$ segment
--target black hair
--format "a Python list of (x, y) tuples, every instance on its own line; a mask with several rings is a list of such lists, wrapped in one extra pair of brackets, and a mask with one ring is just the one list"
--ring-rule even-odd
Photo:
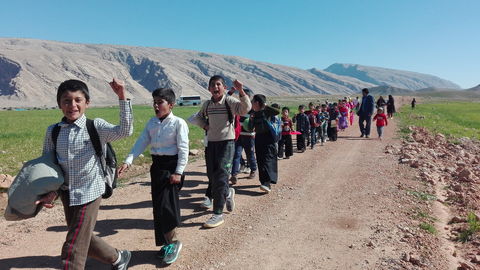
[(280, 109), (280, 108), (279, 104), (275, 103), (271, 104), (271, 107), (278, 109)]
[(265, 105), (266, 103), (266, 97), (264, 95), (260, 94), (256, 94), (255, 96), (254, 94), (252, 101), (255, 102), (259, 102), (261, 106)]
[(243, 89), (246, 95), (250, 97), (253, 95), (253, 91), (251, 89), (244, 87), (244, 89)]
[(303, 105), (299, 105), (298, 107), (299, 111), (301, 109), (305, 109), (305, 105), (301, 104)]
[(369, 92), (368, 88), (364, 88), (363, 87), (362, 92), (365, 92), (367, 95)]
[(321, 104), (321, 107), (327, 107), (327, 104)]
[(311, 107), (309, 106), (314, 106), (314, 103), (313, 102), (309, 102), (308, 106)]
[(213, 82), (220, 80), (225, 87), (226, 85), (226, 83), (224, 77), (220, 75), (215, 75), (211, 77), (209, 81), (208, 86), (210, 87)]
[(153, 98), (157, 97), (167, 101), (168, 104), (174, 104), (176, 99), (175, 92), (170, 88), (158, 88), (152, 92), (152, 96)]
[(286, 110), (290, 112), (290, 111), (289, 107), (283, 107), (282, 110), (282, 112)]
[(90, 99), (89, 92), (87, 85), (83, 82), (79, 80), (71, 79), (72, 80), (67, 80), (61, 83), (57, 90), (57, 102), (60, 107), (60, 100), (62, 96), (65, 92), (72, 92), (81, 91), (84, 95), (88, 103)]

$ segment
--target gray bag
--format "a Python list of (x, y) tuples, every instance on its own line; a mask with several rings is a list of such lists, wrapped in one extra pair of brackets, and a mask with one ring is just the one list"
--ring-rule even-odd
[(56, 162), (55, 152), (52, 151), (36, 159), (26, 162), (14, 180), (8, 191), (8, 204), (5, 213), (5, 220), (12, 221), (27, 219), (36, 216), (43, 206), (40, 205), (35, 205), (35, 203), (41, 196), (53, 191), (57, 191), (64, 182), (63, 172), (60, 167)]

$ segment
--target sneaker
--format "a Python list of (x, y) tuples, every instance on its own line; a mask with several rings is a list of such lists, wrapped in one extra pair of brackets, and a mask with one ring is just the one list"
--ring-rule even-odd
[(119, 252), (120, 260), (121, 261), (114, 265), (112, 265), (112, 270), (126, 270), (128, 269), (128, 265), (131, 258), (131, 252), (127, 250), (123, 250)]
[(204, 228), (214, 228), (219, 226), (224, 223), (224, 221), (223, 214), (213, 214), (203, 225)]
[(203, 208), (208, 209), (210, 209), (213, 205), (212, 199), (211, 199), (208, 197), (204, 197), (204, 201), (202, 202), (200, 206)]
[(232, 175), (230, 179), (229, 180), (233, 186), (234, 185), (238, 183), (237, 182), (238, 180), (236, 175)]
[(156, 257), (162, 260), (162, 262), (165, 257), (166, 249), (168, 245), (164, 245), (156, 254)]
[(369, 135), (366, 135), (365, 138), (369, 138)]
[(248, 173), (249, 171), (249, 167), (247, 167), (245, 166), (242, 172), (243, 173)]
[(240, 172), (244, 173), (243, 172), (245, 171), (246, 167), (245, 165), (240, 165), (239, 173)]
[(254, 179), (256, 176), (256, 171), (251, 171), (248, 177), (246, 178), (250, 179)]
[(290, 156), (286, 156), (285, 159), (290, 159)]
[(228, 212), (232, 212), (234, 210), (235, 206), (234, 195), (235, 197), (235, 189), (233, 188), (229, 188), (229, 194), (226, 199), (226, 208)]
[(265, 185), (261, 185), (260, 188), (261, 190), (267, 193), (270, 193), (271, 192), (271, 188)]
[(284, 158), (282, 157), (277, 157), (278, 160), (282, 160)]
[(364, 136), (364, 134), (361, 134), (360, 137), (363, 138)]
[(171, 264), (176, 261), (179, 255), (182, 248), (182, 244), (180, 241), (176, 241), (166, 246), (168, 247), (165, 248), (165, 255), (163, 261), (166, 264)]

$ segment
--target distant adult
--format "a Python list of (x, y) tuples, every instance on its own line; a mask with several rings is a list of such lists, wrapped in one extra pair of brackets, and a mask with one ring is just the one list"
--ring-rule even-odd
[(377, 104), (377, 108), (382, 108), (383, 110), (386, 105), (387, 104), (383, 97), (384, 96), (380, 96), (377, 101), (376, 104)]
[(362, 100), (359, 111), (357, 113), (359, 117), (359, 125), (361, 133), (360, 137), (364, 137), (369, 138), (370, 134), (371, 123), (375, 105), (375, 101), (373, 97), (374, 96), (369, 95), (369, 89), (366, 88), (362, 89), (362, 96), (363, 94)]
[(416, 104), (416, 100), (414, 97), (413, 100), (411, 102), (411, 108), (414, 109)]
[(387, 114), (388, 118), (393, 118), (393, 115), (396, 111), (395, 106), (394, 99), (392, 95), (390, 95), (388, 96), (387, 107)]

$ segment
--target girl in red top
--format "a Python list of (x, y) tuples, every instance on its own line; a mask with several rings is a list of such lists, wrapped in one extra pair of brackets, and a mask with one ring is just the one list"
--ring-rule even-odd
[(374, 117), (373, 120), (377, 120), (376, 121), (377, 132), (380, 140), (382, 140), (383, 130), (385, 128), (383, 127), (388, 125), (387, 117), (384, 113), (383, 110), (384, 109), (380, 107), (377, 109), (377, 113)]
[(289, 108), (287, 107), (283, 107), (282, 110), (282, 115), (281, 119), (282, 123), (282, 136), (278, 143), (278, 159), (282, 159), (285, 151), (285, 159), (289, 159), (293, 154), (293, 150), (292, 137), (291, 133), (293, 130), (293, 125), (292, 121), (289, 117)]

